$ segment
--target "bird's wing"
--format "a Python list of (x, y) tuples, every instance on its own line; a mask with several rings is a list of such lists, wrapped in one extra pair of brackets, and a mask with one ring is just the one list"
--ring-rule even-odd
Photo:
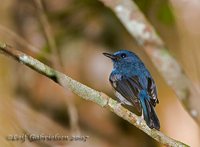
[(117, 74), (112, 75), (111, 73), (110, 79), (109, 79), (113, 88), (118, 92), (128, 101), (134, 105), (132, 106), (135, 106), (137, 110), (141, 113), (141, 105), (139, 99), (138, 100), (137, 96), (139, 92), (142, 88), (142, 87), (137, 76), (128, 77), (119, 75)]
[(159, 101), (157, 97), (157, 91), (155, 83), (153, 79), (149, 77), (147, 79), (148, 81), (147, 90), (150, 97), (150, 100), (151, 104), (155, 107), (158, 102), (159, 104)]

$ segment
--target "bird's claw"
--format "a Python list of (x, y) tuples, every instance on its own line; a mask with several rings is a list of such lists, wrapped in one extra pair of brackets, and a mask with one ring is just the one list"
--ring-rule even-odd
[(143, 118), (142, 116), (138, 118), (140, 119), (137, 120), (137, 122), (139, 125), (142, 124)]
[(121, 107), (123, 103), (122, 102), (118, 102), (120, 103), (117, 103), (117, 107)]

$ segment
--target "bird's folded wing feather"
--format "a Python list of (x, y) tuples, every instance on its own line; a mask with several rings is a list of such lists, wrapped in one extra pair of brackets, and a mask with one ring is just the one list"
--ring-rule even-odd
[(155, 83), (153, 79), (149, 77), (147, 78), (148, 80), (147, 90), (150, 97), (150, 101), (153, 106), (155, 107), (158, 102), (159, 104), (159, 101), (157, 97), (157, 91)]
[(141, 113), (141, 107), (139, 99), (137, 97), (139, 92), (142, 88), (142, 87), (137, 76), (128, 77), (115, 74), (116, 75), (111, 75), (110, 77), (110, 81), (113, 88), (118, 92), (128, 101), (134, 105), (132, 106), (135, 106), (137, 110)]

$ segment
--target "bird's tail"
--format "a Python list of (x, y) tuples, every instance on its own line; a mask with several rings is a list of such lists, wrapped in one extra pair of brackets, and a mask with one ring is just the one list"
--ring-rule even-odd
[(144, 119), (146, 122), (146, 123), (151, 129), (154, 128), (158, 130), (160, 129), (160, 124), (157, 116), (154, 109), (153, 105), (150, 103), (150, 99), (147, 93), (145, 92), (147, 91), (141, 90), (139, 94), (139, 99), (140, 97), (141, 104), (143, 111)]

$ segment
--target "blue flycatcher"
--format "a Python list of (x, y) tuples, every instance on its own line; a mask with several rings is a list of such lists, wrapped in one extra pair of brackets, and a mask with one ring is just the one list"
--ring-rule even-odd
[(150, 73), (141, 60), (135, 53), (125, 50), (120, 50), (120, 51), (113, 53), (115, 54), (103, 53), (103, 54), (111, 59), (113, 63), (113, 69), (110, 75), (109, 80), (112, 86), (115, 90), (116, 97), (119, 99), (120, 103), (127, 105), (134, 106), (141, 114), (141, 111), (143, 115), (147, 125), (151, 128), (154, 128), (158, 130), (160, 129), (160, 124), (157, 116), (154, 109), (154, 108), (158, 102), (159, 103), (157, 96), (157, 91), (155, 83)]

